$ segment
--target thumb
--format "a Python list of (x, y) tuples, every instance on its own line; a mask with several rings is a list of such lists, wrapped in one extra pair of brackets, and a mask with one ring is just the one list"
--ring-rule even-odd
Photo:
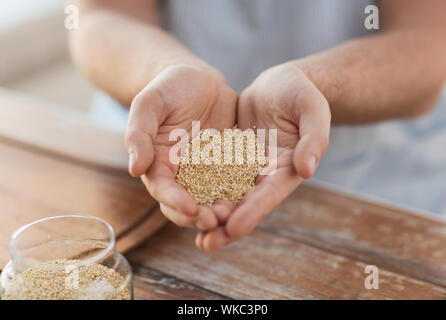
[(329, 139), (331, 116), (330, 110), (327, 102), (325, 98), (316, 88), (311, 88), (314, 90), (305, 90), (296, 101), (296, 109), (299, 113), (299, 129), (300, 139), (294, 151), (293, 162), (298, 175), (305, 179), (309, 178), (315, 173), (320, 159), (327, 150)]
[(156, 138), (159, 127), (163, 120), (162, 118), (163, 102), (158, 90), (152, 89), (149, 85), (139, 93), (134, 99), (131, 105), (129, 117), (125, 137), (125, 143), (129, 156), (129, 173), (134, 177), (139, 177), (145, 173), (152, 164), (154, 157), (154, 142)]

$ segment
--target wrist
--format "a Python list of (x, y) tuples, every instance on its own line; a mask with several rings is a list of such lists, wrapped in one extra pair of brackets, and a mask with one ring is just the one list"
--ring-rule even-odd
[(342, 86), (342, 81), (338, 80), (340, 79), (339, 75), (335, 76), (330, 76), (330, 67), (326, 65), (323, 61), (316, 56), (312, 56), (305, 58), (291, 61), (287, 63), (293, 68), (298, 68), (318, 89), (324, 96), (328, 102), (331, 107), (336, 104), (338, 100)]
[(219, 82), (226, 83), (226, 79), (222, 73), (218, 69), (195, 57), (191, 57), (190, 59), (182, 59), (182, 61), (175, 61), (160, 65), (157, 71), (157, 75), (158, 74), (170, 67), (186, 67), (193, 68), (199, 70), (204, 73), (208, 74), (214, 78)]

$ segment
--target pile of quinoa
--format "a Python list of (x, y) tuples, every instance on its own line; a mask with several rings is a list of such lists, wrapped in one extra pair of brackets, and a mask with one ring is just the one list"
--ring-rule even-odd
[[(27, 269), (16, 277), (12, 279), (6, 287), (2, 288), (2, 299), (5, 300), (130, 300), (130, 293), (125, 284), (124, 278), (114, 270), (96, 263), (84, 265), (77, 265), (81, 260), (72, 260), (62, 259), (39, 264)], [(75, 270), (65, 268), (68, 266), (76, 266)]]
[[(227, 129), (222, 132), (211, 131), (204, 129), (188, 143), (184, 150), (176, 177), (177, 183), (182, 184), (197, 203), (211, 206), (218, 199), (233, 201), (234, 205), (238, 205), (245, 193), (255, 186), (255, 180), (266, 161), (264, 144), (260, 142), (256, 134), (252, 129), (242, 130), (235, 127), (231, 129)], [(220, 151), (220, 155), (214, 154), (214, 150)], [(193, 148), (194, 142), (200, 148)], [(231, 159), (230, 164), (225, 159)], [(227, 154), (225, 158), (225, 149)]]

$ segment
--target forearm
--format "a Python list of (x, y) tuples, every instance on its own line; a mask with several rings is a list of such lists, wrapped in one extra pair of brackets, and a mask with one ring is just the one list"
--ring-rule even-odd
[(218, 71), (212, 68), (189, 51), (175, 39), (156, 25), (153, 15), (140, 18), (128, 14), (124, 14), (106, 7), (106, 2), (100, 2), (102, 6), (82, 8), (83, 1), (75, 1), (81, 6), (80, 21), (80, 28), (70, 32), (70, 46), (72, 55), (75, 62), (94, 84), (109, 94), (125, 106), (129, 106), (135, 95), (141, 90), (164, 69), (172, 65), (181, 64), (186, 64), (208, 69), (217, 76), (221, 76)]
[(364, 123), (394, 118), (401, 118), (414, 116), (423, 112), (433, 105), (446, 77), (446, 49), (440, 33), (411, 30), (396, 32), (385, 32), (376, 36), (366, 37), (350, 41), (332, 49), (297, 61), (298, 64), (326, 97), (330, 105), (333, 123), (343, 124)]

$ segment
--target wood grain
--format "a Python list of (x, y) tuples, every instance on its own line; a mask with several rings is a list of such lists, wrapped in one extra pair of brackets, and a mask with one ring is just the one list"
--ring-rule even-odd
[(198, 299), (203, 300), (223, 300), (228, 298), (223, 296), (196, 286), (186, 282), (166, 275), (160, 272), (150, 269), (137, 266), (133, 266), (134, 278), (134, 295), (136, 300), (194, 300)]
[(85, 113), (66, 107), (49, 103), (14, 91), (0, 88), (0, 119), (9, 119), (0, 123), (0, 137), (43, 149), (70, 158), (105, 167), (126, 170), (128, 163), (128, 157), (124, 145), (124, 132), (117, 130), (113, 130), (97, 125), (91, 121)]
[(150, 237), (167, 224), (167, 220), (161, 212), (158, 205), (156, 205), (150, 209), (147, 214), (140, 222), (136, 222), (133, 227), (126, 232), (120, 234), (117, 238), (116, 249), (120, 252), (124, 253), (132, 249), (133, 249), (146, 239)]
[(181, 229), (169, 224), (154, 237), (148, 240), (145, 244), (129, 253), (128, 257), (131, 262), (171, 275), (205, 289), (236, 299), (410, 299), (446, 299), (446, 288), (388, 271), (380, 265), (380, 290), (367, 290), (364, 286), (366, 264), (355, 260), (331, 253), (282, 237), (257, 229), (248, 236), (217, 253), (209, 253), (201, 252), (193, 246), (194, 233), (185, 229)]
[[(155, 201), (149, 196), (144, 186), (139, 180), (130, 178), (126, 173), (83, 165), (40, 153), (33, 149), (29, 150), (20, 148), (15, 145), (9, 145), (0, 140), (0, 151), (2, 162), (0, 169), (0, 264), (2, 268), (9, 258), (8, 242), (12, 233), (21, 226), (34, 220), (50, 216), (65, 214), (73, 214), (92, 215), (103, 219), (113, 226), (119, 240), (123, 241), (122, 246), (118, 240), (118, 246), (122, 249), (129, 249), (155, 231), (155, 226), (160, 227), (164, 223), (159, 215), (153, 215), (154, 227), (147, 219), (150, 209), (156, 205)], [(134, 236), (130, 231), (136, 227), (140, 229)], [(146, 233), (141, 232), (141, 228), (145, 228)]]
[[(141, 182), (130, 178), (125, 171), (115, 169), (126, 167), (126, 156), (122, 151), (121, 136), (87, 124), (75, 117), (67, 117), (52, 107), (45, 106), (36, 114), (30, 106), (36, 106), (31, 100), (3, 99), (0, 93), (0, 103), (6, 106), (0, 113), (1, 118), (10, 118), (0, 125), (0, 152), (2, 163), (0, 169), (0, 267), (9, 259), (8, 241), (12, 232), (20, 226), (42, 217), (74, 213), (97, 216), (109, 222), (115, 229), (117, 236), (117, 248), (123, 252), (133, 250), (128, 256), (135, 267), (135, 292), (137, 298), (156, 299), (395, 299), (446, 299), (446, 222), (435, 219), (305, 184), (294, 193), (252, 233), (240, 241), (217, 253), (204, 253), (194, 247), (192, 231), (169, 225), (162, 229), (166, 221), (154, 200), (150, 198)], [(364, 269), (370, 263), (380, 268), (380, 290), (367, 290), (364, 286), (365, 274)], [(28, 110), (37, 116), (22, 119)], [(156, 235), (141, 246), (137, 246), (150, 235)]]
[(446, 223), (439, 220), (363, 200), (343, 194), (304, 184), (294, 193), (273, 213), (261, 224), (260, 229), (285, 237), (357, 260), (374, 264), (378, 264), (390, 270), (441, 285), (446, 286)]

